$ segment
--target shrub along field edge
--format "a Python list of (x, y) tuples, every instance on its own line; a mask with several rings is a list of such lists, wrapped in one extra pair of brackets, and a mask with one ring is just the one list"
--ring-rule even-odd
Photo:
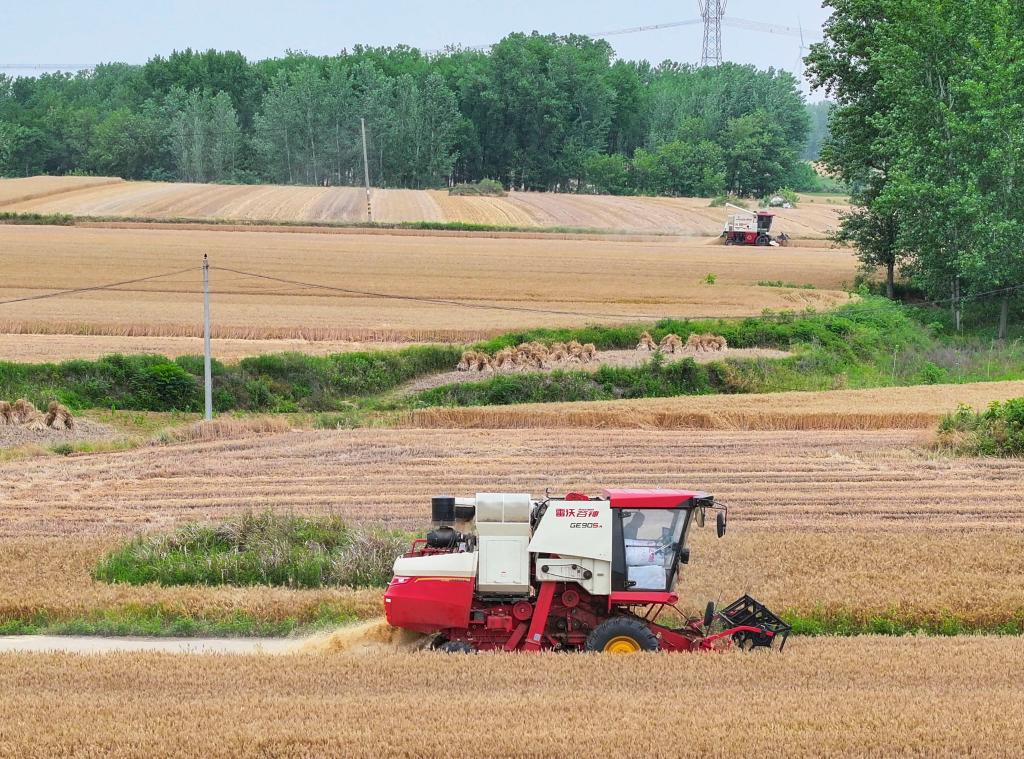
[[(910, 315), (910, 311), (883, 299), (867, 297), (830, 312), (768, 313), (759, 318), (702, 320), (663, 320), (653, 324), (522, 330), (474, 344), (473, 349), (490, 352), (529, 341), (594, 343), (598, 350), (631, 349), (645, 329), (657, 340), (669, 334), (713, 333), (724, 337), (732, 348), (781, 348), (795, 353), (786, 359), (723, 360), (699, 365), (691, 360), (671, 361), (660, 355), (641, 367), (603, 367), (595, 372), (569, 371), (500, 374), (483, 381), (444, 386), (404, 398), (387, 397), (390, 392), (416, 377), (452, 371), (463, 348), (453, 345), (414, 346), (399, 350), (355, 352), (325, 356), (285, 353), (250, 357), (233, 364), (213, 363), (214, 410), (277, 413), (310, 412), (342, 414), (349, 427), (362, 412), (406, 410), (434, 406), (471, 406), (535, 402), (663, 397), (681, 395), (839, 389), (966, 382), (1020, 378), (1024, 369), (1024, 350), (1015, 343), (996, 350), (989, 345), (955, 344)], [(75, 411), (89, 408), (195, 412), (202, 408), (202, 357), (185, 355), (173, 360), (157, 355), (111, 355), (95, 361), (76, 360), (53, 364), (0, 363), (0, 399), (27, 398), (40, 406), (56, 399)]]

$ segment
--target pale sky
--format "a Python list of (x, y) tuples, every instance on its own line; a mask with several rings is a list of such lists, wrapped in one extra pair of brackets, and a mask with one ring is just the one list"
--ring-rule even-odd
[[(616, 29), (698, 18), (698, 0), (652, 0), (630, 3), (619, 0), (515, 0), (504, 2), (460, 0), (352, 2), (348, 0), (177, 0), (173, 2), (126, 0), (84, 1), (80, 0), (12, 0), (6, 4), (0, 29), (0, 70), (12, 74), (28, 72), (6, 68), (3, 64), (88, 64), (113, 61), (142, 63), (151, 56), (189, 47), (239, 50), (251, 59), (281, 56), (288, 49), (327, 55), (360, 43), (377, 46), (403, 43), (428, 51), (453, 43), (467, 46), (486, 45), (513, 31), (596, 33)], [(622, 59), (699, 61), (702, 25), (694, 25), (607, 38)], [(829, 13), (820, 0), (728, 0), (727, 17), (806, 29), (808, 43), (819, 39), (821, 26)], [(727, 27), (723, 31), (725, 59), (797, 71), (799, 39)]]

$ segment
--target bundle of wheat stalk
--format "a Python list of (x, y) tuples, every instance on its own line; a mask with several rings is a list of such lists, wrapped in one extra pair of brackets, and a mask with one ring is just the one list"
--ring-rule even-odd
[(54, 429), (59, 430), (72, 430), (75, 426), (74, 418), (69, 410), (57, 401), (52, 401), (49, 405), (46, 414), (42, 414), (31, 402), (25, 399), (19, 399), (12, 404), (5, 401), (0, 401), (0, 426), (16, 426), (34, 430)]
[(470, 350), (463, 353), (460, 361), (456, 367), (456, 371), (467, 371), (524, 370), (535, 369), (546, 370), (559, 363), (591, 363), (597, 356), (597, 348), (593, 343), (582, 344), (574, 340), (567, 343), (553, 343), (550, 347), (536, 341), (527, 342), (514, 347), (507, 347), (497, 351), (492, 358), (483, 352)]
[(677, 335), (670, 333), (663, 338), (660, 343), (660, 350), (667, 353), (673, 353), (682, 352), (683, 348), (682, 340)]
[(644, 331), (641, 335), (638, 343), (635, 349), (639, 351), (641, 350), (654, 351), (657, 349), (657, 345), (648, 331)]
[(486, 353), (470, 350), (466, 350), (462, 355), (460, 361), (456, 367), (457, 371), (482, 372), (488, 372), (493, 371), (492, 361)]
[(701, 334), (693, 333), (688, 337), (685, 348), (696, 352), (722, 352), (726, 351), (728, 346), (725, 338), (721, 336), (710, 334)]
[(70, 411), (64, 406), (56, 401), (51, 401), (48, 406), (48, 410), (43, 419), (43, 423), (47, 428), (59, 430), (72, 430), (75, 426), (75, 421)]
[(28, 400), (23, 398), (15, 401), (12, 407), (12, 417), (14, 425), (23, 426), (29, 426), (40, 420), (40, 413), (36, 407)]

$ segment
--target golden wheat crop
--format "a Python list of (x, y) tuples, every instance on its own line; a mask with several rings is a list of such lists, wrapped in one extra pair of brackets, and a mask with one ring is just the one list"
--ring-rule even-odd
[(315, 621), (321, 608), (327, 604), (360, 617), (371, 617), (381, 614), (381, 591), (344, 589), (298, 590), (271, 587), (139, 586), (94, 582), (90, 575), (100, 557), (123, 540), (123, 535), (80, 539), (50, 538), (20, 539), (0, 539), (0, 622), (38, 618), (54, 621), (76, 619), (98, 611), (117, 612), (146, 606), (158, 607), (170, 617), (198, 617), (211, 620), (228, 619), (240, 611), (258, 622), (269, 622), (292, 618), (304, 624)]
[(129, 653), (94, 656), (63, 654), (0, 654), (0, 755), (13, 757), (170, 755), (186, 757), (286, 756), (290, 757), (477, 756), (537, 757), (774, 755), (794, 757), (928, 755), (1014, 756), (1024, 752), (1024, 715), (1020, 703), (1019, 664), (1024, 648), (1020, 638), (865, 638), (792, 641), (784, 654), (672, 654), (628, 657), (569, 655), (486, 655), (455, 657), (421, 652), (349, 657), (332, 653), (254, 656)]
[[(666, 242), (469, 238), (234, 232), (0, 226), (0, 300), (132, 279), (195, 266), (194, 272), (119, 288), (5, 305), (0, 316), (0, 333), (35, 332), (145, 336), (201, 336), (201, 256), (208, 252), (213, 265), (358, 291), (401, 296), (398, 300), (291, 285), (220, 271), (212, 272), (214, 337), (231, 338), (291, 338), (349, 340), (469, 340), (519, 327), (625, 322), (641, 317), (757, 314), (764, 308), (800, 310), (808, 306), (824, 309), (849, 299), (836, 289), (855, 274), (855, 260), (849, 252), (800, 249), (755, 251)], [(818, 290), (757, 287), (757, 282), (770, 276), (817, 284)], [(718, 285), (699, 284), (708, 270), (718, 273)], [(408, 298), (466, 302), (471, 306), (413, 300)]]
[(827, 430), (922, 429), (934, 427), (940, 418), (954, 410), (962, 403), (981, 410), (995, 400), (1001, 401), (1024, 395), (1024, 381), (882, 388), (858, 390), (680, 397), (621, 401), (577, 402), (479, 407), (421, 409), (410, 414), (406, 423), (419, 428), (483, 428), (506, 429), (539, 428), (589, 428), (721, 430)]
[[(26, 179), (0, 180), (0, 210), (96, 216), (262, 221), (357, 222), (365, 220), (365, 197), (363, 189), (351, 187), (240, 186), (118, 181), (107, 178), (34, 177)], [(505, 197), (477, 197), (451, 196), (445, 191), (377, 190), (372, 193), (374, 220), (387, 223), (419, 221), (456, 222), (525, 227), (561, 227), (602, 230), (668, 233), (690, 236), (718, 236), (731, 212), (723, 208), (710, 208), (707, 199), (626, 197), (514, 192)], [(838, 224), (845, 203), (811, 203), (792, 209), (777, 209), (776, 228), (794, 237), (824, 239)]]
[[(717, 540), (710, 529), (695, 532), (691, 538), (692, 562), (682, 570), (678, 589), (682, 609), (697, 615), (709, 599), (723, 605), (748, 592), (775, 610), (805, 617), (843, 615), (862, 623), (882, 614), (917, 623), (927, 621), (936, 623), (949, 615), (973, 627), (990, 627), (1015, 618), (1024, 608), (1024, 588), (1006, 579), (1019, 575), (1018, 558), (1024, 551), (1022, 532), (935, 530), (928, 533), (838, 529), (820, 532), (739, 524), (734, 525), (725, 539)], [(115, 585), (91, 581), (90, 574), (100, 556), (122, 538), (110, 536), (94, 538), (0, 538), (0, 622), (38, 618), (59, 621), (147, 606), (158, 607), (173, 616), (226, 619), (239, 612), (263, 623), (292, 618), (304, 623), (314, 621), (325, 604), (365, 619), (383, 614), (380, 589), (293, 590), (282, 588), (174, 587)]]

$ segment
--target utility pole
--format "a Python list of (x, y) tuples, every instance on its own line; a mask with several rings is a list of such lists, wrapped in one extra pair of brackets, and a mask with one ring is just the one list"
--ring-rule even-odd
[(960, 281), (960, 276), (956, 275), (954, 282), (954, 307), (955, 329), (958, 334), (961, 332), (962, 318), (961, 292)]
[(205, 402), (204, 419), (208, 421), (212, 420), (212, 378), (211, 355), (211, 329), (209, 283), (209, 267), (208, 256), (204, 253), (203, 268), (204, 315), (204, 380)]
[(704, 23), (704, 30), (701, 61), (701, 67), (712, 67), (720, 65), (723, 59), (722, 50), (722, 19), (725, 14), (727, 0), (699, 0), (700, 13)]
[(367, 205), (367, 222), (373, 222), (372, 212), (370, 182), (366, 135), (365, 119), (361, 117), (361, 122), (362, 144), (364, 163), (364, 170)]

